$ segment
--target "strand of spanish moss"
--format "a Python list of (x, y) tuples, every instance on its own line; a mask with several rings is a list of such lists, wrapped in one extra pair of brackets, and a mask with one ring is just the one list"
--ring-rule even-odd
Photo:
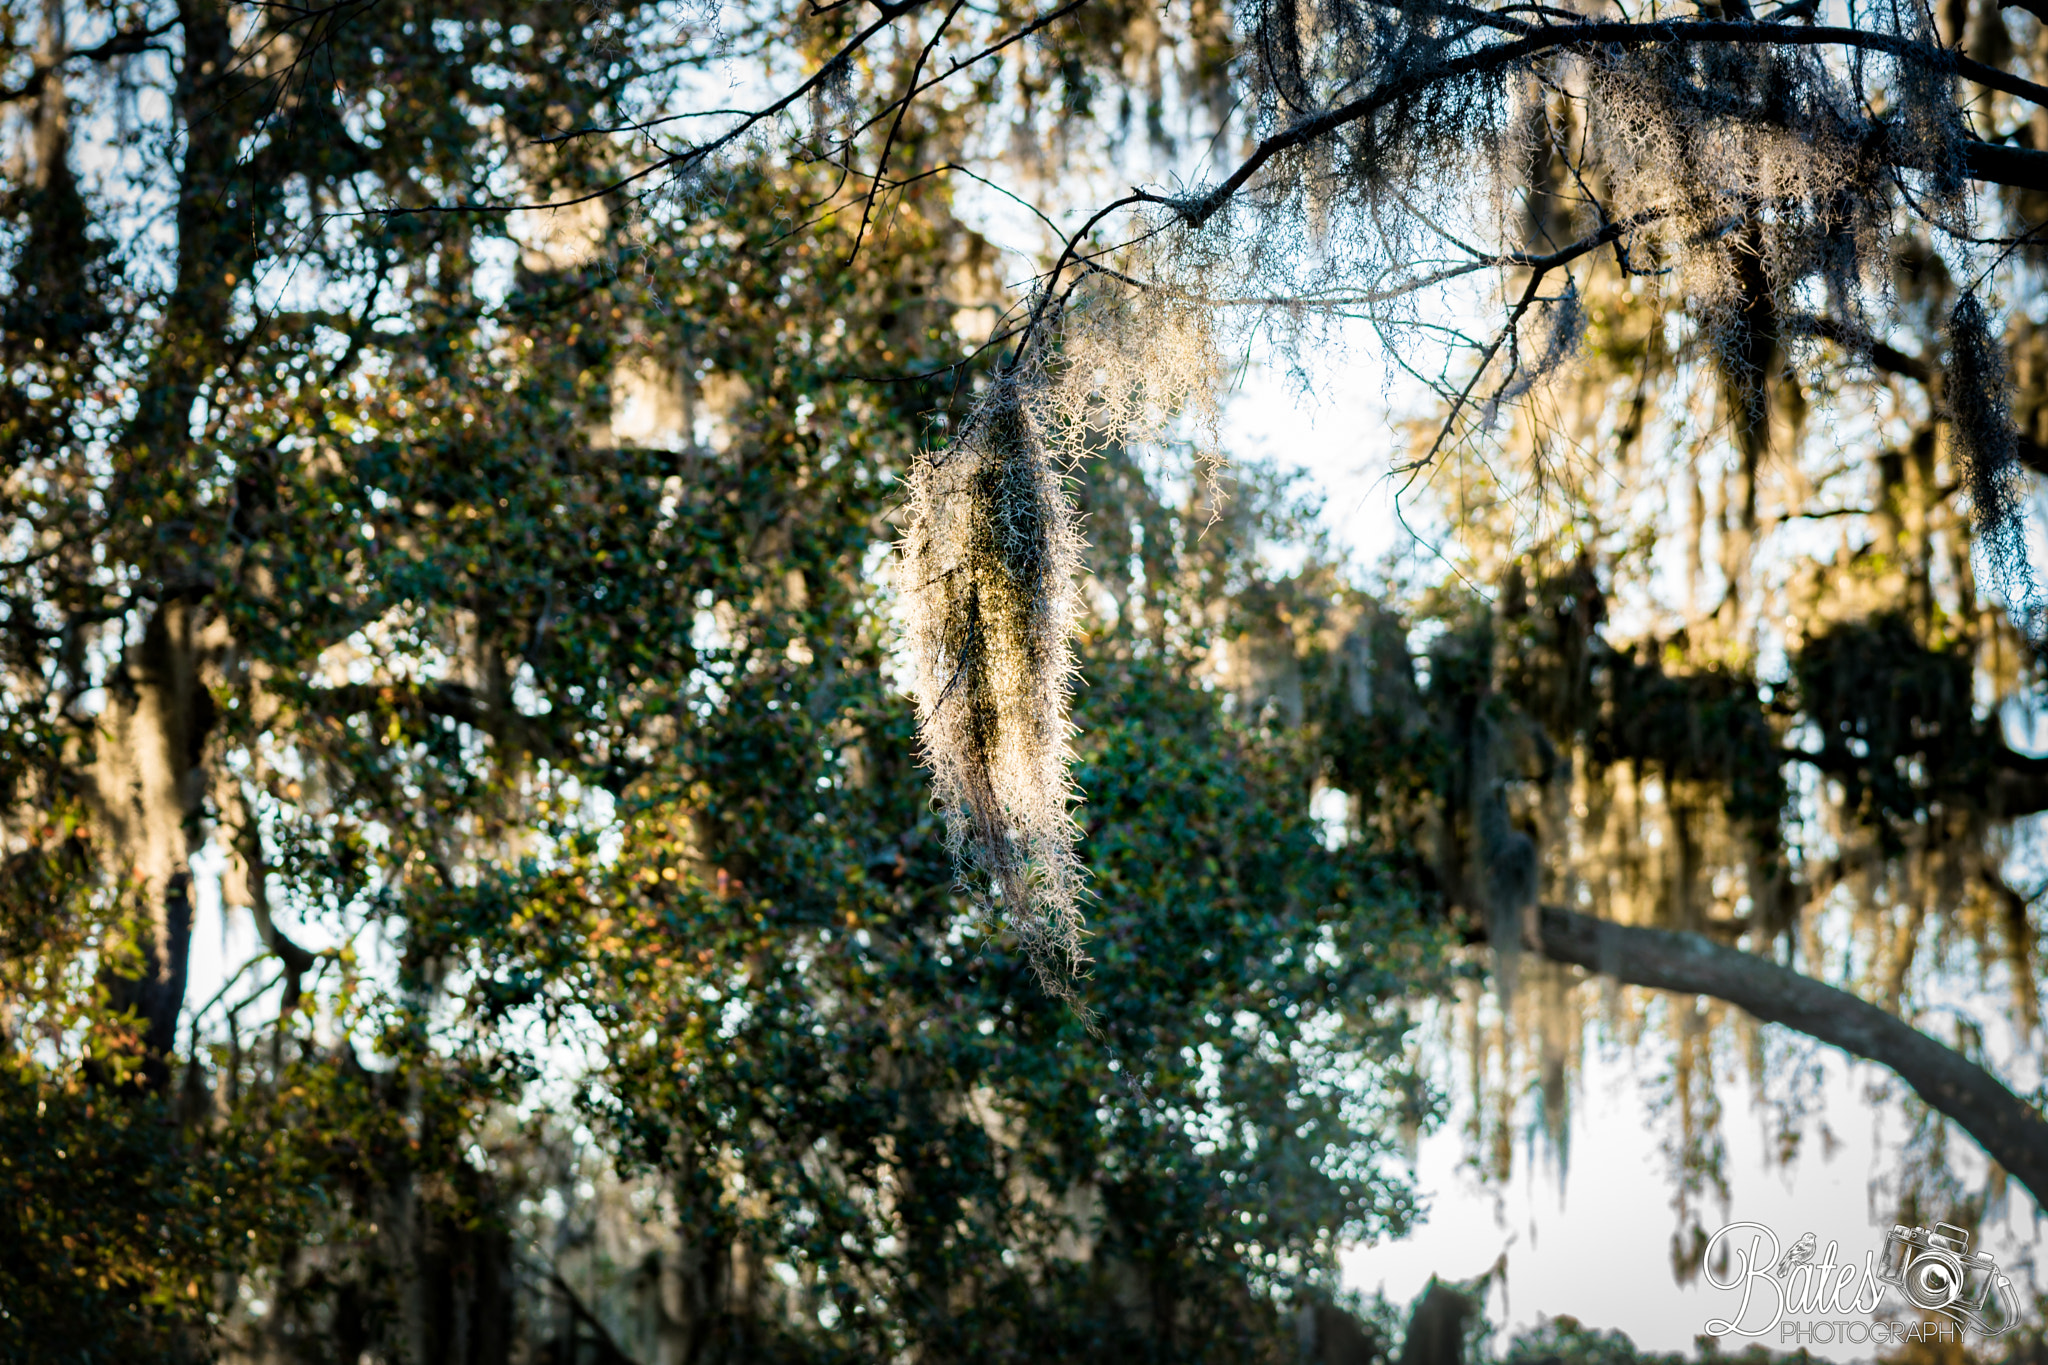
[(1947, 321), (1950, 361), (1944, 378), (1943, 399), (1970, 504), (1977, 540), (1984, 548), (1989, 580), (2018, 616), (2036, 610), (2036, 587), (2026, 551), (2024, 516), (2024, 477), (2017, 458), (2017, 439), (2011, 414), (2012, 390), (2004, 349), (1992, 331), (1992, 317), (1974, 291), (1963, 291)]
[(949, 448), (919, 460), (911, 477), (909, 526), (902, 547), (907, 631), (915, 662), (921, 748), (947, 821), (948, 845), (977, 901), (1017, 935), (1048, 993), (1072, 999), (1072, 983), (1085, 965), (1079, 905), (1084, 886), (1072, 802), (1069, 702), (1075, 671), (1072, 647), (1081, 541), (1060, 465), (1041, 438), (1033, 374), (992, 383)]

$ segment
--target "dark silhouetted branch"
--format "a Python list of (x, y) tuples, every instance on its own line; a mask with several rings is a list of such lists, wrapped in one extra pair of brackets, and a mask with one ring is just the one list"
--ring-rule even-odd
[(1530, 945), (1552, 960), (1576, 965), (1629, 984), (1714, 998), (1736, 1005), (1760, 1020), (1785, 1025), (1856, 1056), (1887, 1067), (1905, 1081), (1924, 1102), (1956, 1123), (2043, 1205), (2048, 1207), (2048, 1121), (1983, 1067), (1868, 1001), (1754, 955), (1715, 943), (1701, 935), (1622, 925), (1545, 905), (1538, 916), (1540, 942)]

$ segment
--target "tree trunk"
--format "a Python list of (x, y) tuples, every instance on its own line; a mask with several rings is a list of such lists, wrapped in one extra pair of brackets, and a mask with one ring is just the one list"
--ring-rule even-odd
[[(157, 1089), (165, 1084), (184, 996), (191, 921), (189, 855), (197, 838), (205, 793), (204, 748), (215, 715), (202, 675), (201, 607), (210, 586), (209, 571), (195, 552), (196, 529), (165, 524), (147, 528), (123, 523), (143, 576), (130, 609), (147, 611), (141, 642), (125, 651), (98, 731), (91, 787), (108, 841), (100, 856), (107, 872), (137, 881), (153, 919), (135, 976), (109, 974), (114, 1003), (134, 1008), (144, 1024), (144, 1077)], [(195, 405), (228, 356), (234, 284), (254, 246), (233, 230), (247, 210), (235, 206), (239, 125), (230, 115), (229, 83), (235, 64), (228, 12), (217, 0), (184, 0), (179, 9), (182, 51), (175, 99), (184, 150), (178, 174), (176, 273), (134, 419), (122, 444), (108, 501), (110, 517), (121, 522), (125, 504), (153, 502), (188, 479), (193, 466)]]
[(1956, 1123), (2033, 1195), (2037, 1204), (2048, 1208), (2048, 1120), (1982, 1067), (1869, 1002), (1757, 956), (1715, 943), (1701, 935), (1621, 925), (1548, 906), (1541, 909), (1539, 943), (1529, 945), (1555, 961), (1570, 963), (1629, 984), (1724, 1000), (1764, 1021), (1781, 1024), (1892, 1070), (1927, 1104)]
[(192, 914), (188, 860), (205, 790), (202, 756), (213, 718), (212, 698), (199, 675), (200, 644), (192, 607), (175, 598), (152, 611), (139, 644), (130, 648), (108, 686), (109, 702), (97, 737), (94, 774), (98, 813), (115, 873), (132, 878), (151, 915), (140, 938), (140, 968), (133, 976), (110, 975), (108, 985), (115, 1007), (135, 1009), (144, 1029), (144, 1079), (159, 1091), (169, 1079), (169, 1061), (184, 1000)]

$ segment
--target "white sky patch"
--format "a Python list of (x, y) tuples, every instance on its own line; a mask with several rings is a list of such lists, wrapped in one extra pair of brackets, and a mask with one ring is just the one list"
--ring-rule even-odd
[[(1506, 1254), (1507, 1277), (1486, 1306), (1491, 1319), (1511, 1332), (1532, 1328), (1545, 1316), (1571, 1315), (1590, 1327), (1624, 1332), (1643, 1350), (1692, 1352), (1708, 1318), (1729, 1317), (1742, 1296), (1698, 1282), (1681, 1288), (1671, 1272), (1672, 1177), (1658, 1144), (1647, 1136), (1658, 1121), (1643, 1090), (1645, 1057), (1616, 1049), (1591, 1051), (1574, 1100), (1568, 1176), (1532, 1151), (1520, 1155), (1517, 1176), (1504, 1188), (1482, 1187), (1468, 1165), (1460, 1115), (1420, 1143), (1414, 1173), (1431, 1209), (1425, 1224), (1407, 1239), (1348, 1249), (1341, 1258), (1345, 1285), (1404, 1304), (1420, 1293), (1430, 1275), (1474, 1279)], [(1731, 1105), (1726, 1122), (1729, 1206), (1705, 1210), (1709, 1234), (1724, 1222), (1757, 1221), (1774, 1230), (1787, 1248), (1805, 1231), (1840, 1244), (1839, 1262), (1861, 1265), (1865, 1251), (1881, 1253), (1892, 1222), (1889, 1203), (1871, 1198), (1871, 1181), (1893, 1162), (1902, 1122), (1891, 1114), (1880, 1120), (1864, 1101), (1866, 1088), (1887, 1078), (1878, 1067), (1848, 1064), (1837, 1054), (1825, 1056), (1824, 1102), (1838, 1143), (1832, 1152), (1810, 1140), (1790, 1167), (1773, 1165), (1762, 1112)], [(1987, 1219), (1975, 1249), (1986, 1251), (2021, 1284), (2040, 1248), (2029, 1200), (2020, 1194)], [(1871, 1346), (1810, 1345), (1815, 1356), (1839, 1362), (1871, 1358)], [(1730, 1336), (1720, 1341), (1722, 1352), (1735, 1355), (1750, 1342)], [(1910, 1320), (1913, 1314), (1881, 1307), (1878, 1315)], [(1774, 1339), (1761, 1343), (1774, 1350), (1793, 1348)]]

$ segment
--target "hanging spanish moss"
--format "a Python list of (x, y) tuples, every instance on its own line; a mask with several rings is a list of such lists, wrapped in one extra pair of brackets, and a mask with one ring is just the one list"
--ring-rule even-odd
[(948, 824), (949, 845), (981, 903), (1018, 935), (1042, 984), (1054, 996), (1072, 997), (1072, 979), (1085, 963), (1078, 906), (1083, 880), (1074, 847), (1068, 708), (1075, 671), (1071, 646), (1081, 542), (1060, 465), (1048, 451), (1018, 380), (1009, 377), (992, 385), (951, 447), (920, 459), (911, 479), (910, 526), (902, 546), (908, 636), (915, 656), (921, 741)]
[(2017, 445), (2011, 410), (2011, 386), (2004, 350), (1992, 329), (1990, 315), (1973, 291), (1964, 292), (1949, 315), (1947, 331), (1951, 353), (1944, 394), (1952, 441), (1961, 467), (1959, 472), (1969, 497), (1977, 539), (1983, 546), (1987, 578), (2016, 612), (2030, 605), (2034, 587), (2026, 554), (2023, 507), (2024, 477), (2017, 460)]

